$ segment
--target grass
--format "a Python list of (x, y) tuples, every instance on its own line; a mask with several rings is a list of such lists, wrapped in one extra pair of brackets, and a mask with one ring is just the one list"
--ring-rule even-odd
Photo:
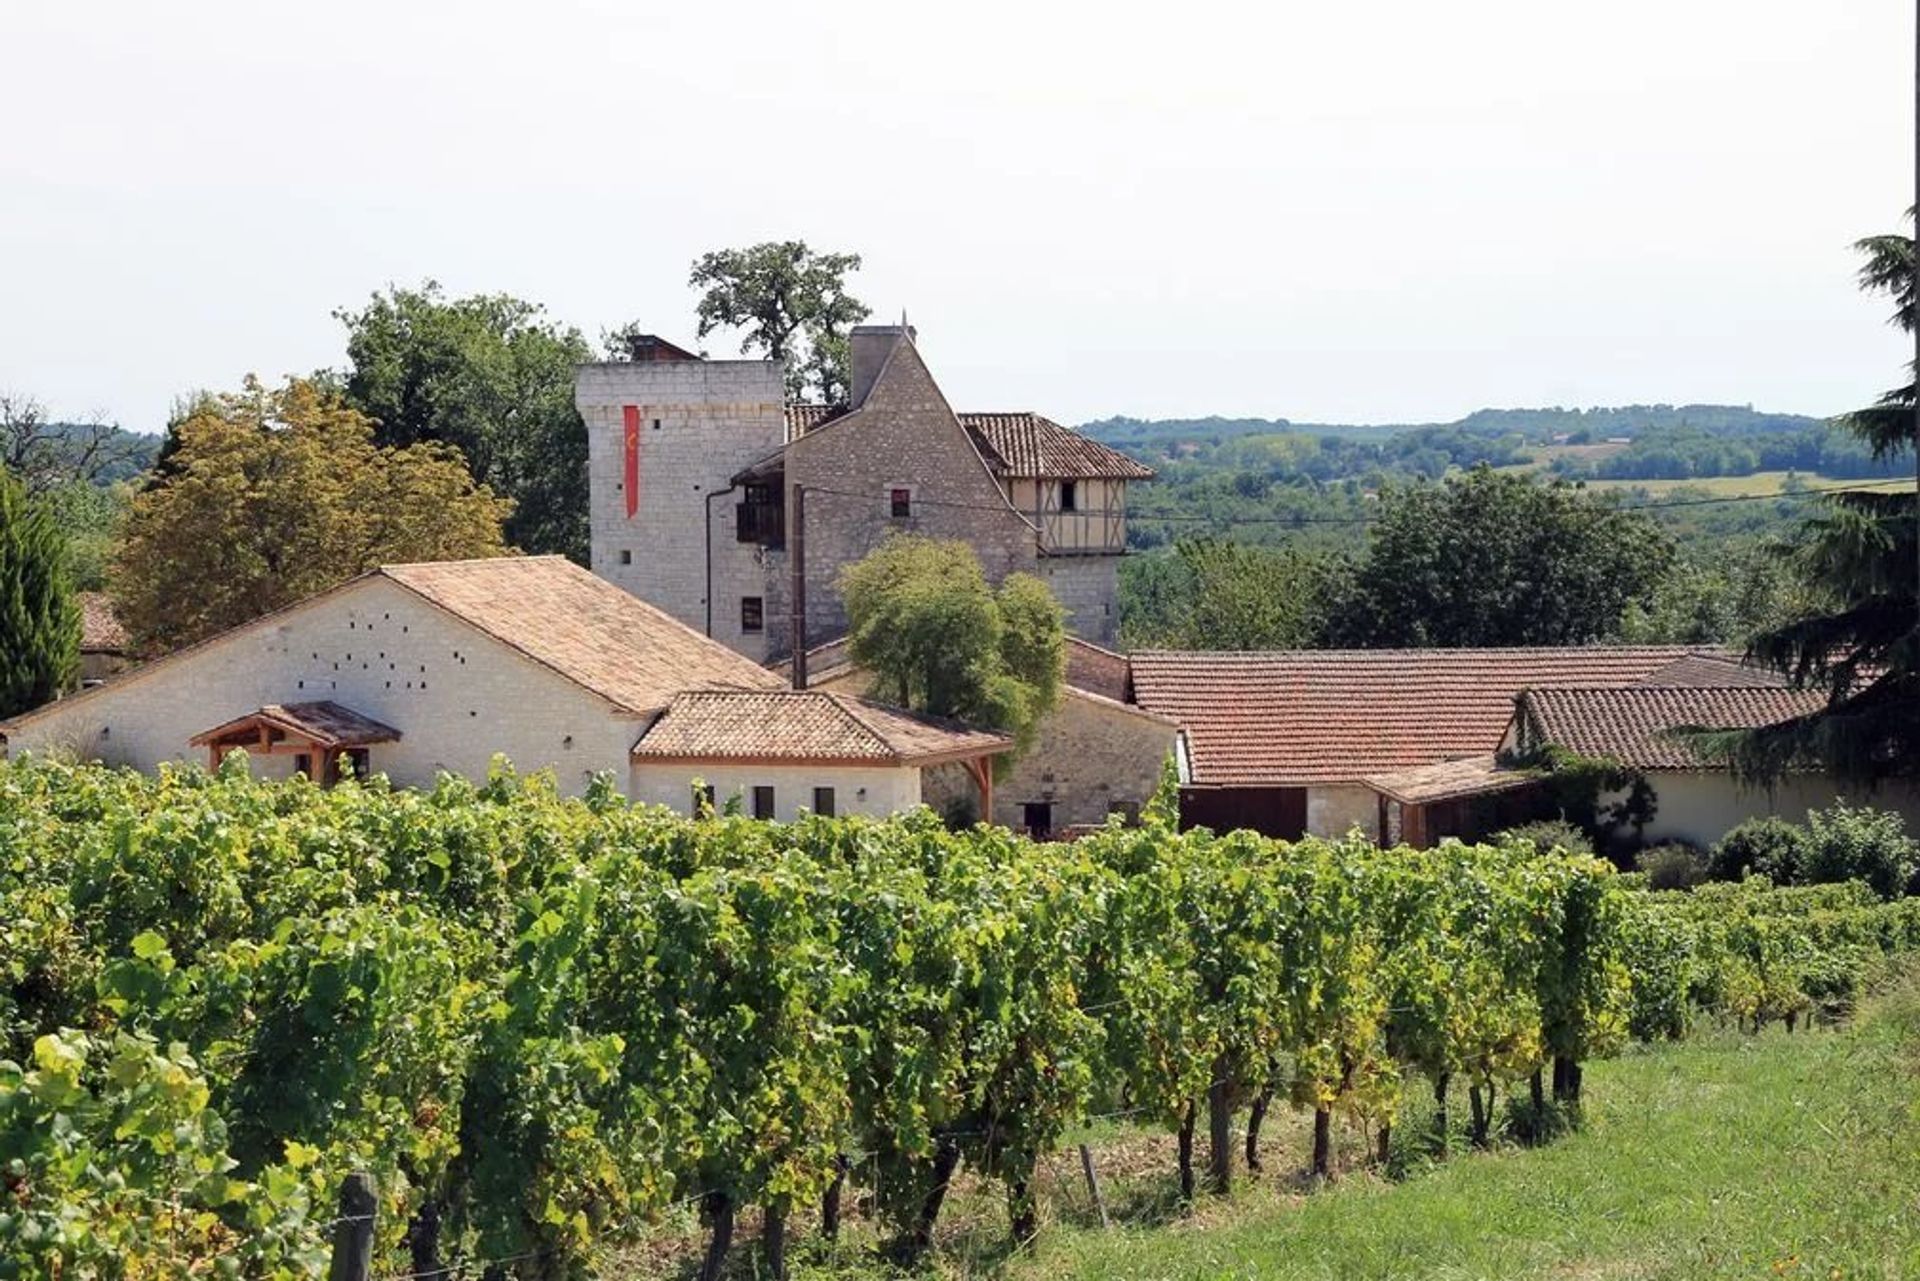
[[(1719, 1030), (1589, 1067), (1587, 1119), (1581, 1131), (1539, 1149), (1509, 1147), (1432, 1164), (1408, 1141), (1395, 1164), (1413, 1166), (1396, 1182), (1364, 1169), (1365, 1135), (1345, 1135), (1349, 1172), (1331, 1187), (1308, 1193), (1296, 1164), (1306, 1154), (1307, 1126), (1291, 1115), (1269, 1121), (1268, 1174), (1181, 1213), (1174, 1195), (1171, 1139), (1156, 1132), (1111, 1129), (1088, 1134), (1116, 1225), (1100, 1230), (1068, 1145), (1041, 1174), (1046, 1227), (1035, 1251), (1008, 1257), (1004, 1209), (990, 1188), (957, 1187), (931, 1275), (1016, 1281), (1133, 1277), (1146, 1281), (1360, 1281), (1465, 1281), (1483, 1278), (1920, 1278), (1920, 984), (1911, 983), (1872, 1002), (1854, 1025), (1789, 1035), (1777, 1028), (1757, 1037)], [(858, 1225), (837, 1249), (800, 1241), (798, 1277), (836, 1281), (882, 1277)], [(687, 1252), (670, 1251), (613, 1274), (636, 1276), (685, 1273)], [(744, 1240), (737, 1252), (737, 1276), (755, 1275), (755, 1253)], [(1427, 1120), (1411, 1114), (1395, 1137), (1417, 1137)]]

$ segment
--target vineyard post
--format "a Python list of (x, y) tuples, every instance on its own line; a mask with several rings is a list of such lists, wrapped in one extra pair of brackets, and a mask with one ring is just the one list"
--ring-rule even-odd
[(1092, 1200), (1099, 1216), (1102, 1229), (1107, 1231), (1111, 1226), (1098, 1181), (1092, 1153), (1088, 1144), (1082, 1142), (1079, 1146), (1079, 1154), (1086, 1183)]
[(377, 1201), (372, 1176), (364, 1171), (347, 1175), (342, 1185), (338, 1216), (335, 1222), (331, 1260), (328, 1276), (329, 1281), (370, 1281)]

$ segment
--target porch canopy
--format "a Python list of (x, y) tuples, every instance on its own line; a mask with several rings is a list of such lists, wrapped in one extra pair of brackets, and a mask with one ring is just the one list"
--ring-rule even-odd
[(225, 754), (243, 748), (251, 755), (306, 755), (305, 770), (316, 783), (326, 784), (337, 779), (340, 754), (360, 751), (372, 745), (399, 741), (400, 731), (329, 700), (282, 705), (271, 704), (193, 736), (189, 744), (208, 748), (210, 766), (217, 768)]
[(1542, 795), (1538, 772), (1505, 767), (1491, 753), (1370, 776), (1363, 781), (1379, 796), (1381, 843), (1402, 843), (1421, 849), (1449, 836), (1474, 839), (1495, 828), (1531, 819)]

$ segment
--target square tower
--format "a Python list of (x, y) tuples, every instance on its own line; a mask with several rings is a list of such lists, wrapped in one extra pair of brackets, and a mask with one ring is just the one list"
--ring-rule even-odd
[(717, 577), (736, 577), (731, 478), (749, 464), (781, 449), (785, 435), (782, 367), (770, 361), (709, 361), (656, 339), (631, 361), (582, 365), (576, 372), (576, 405), (587, 427), (592, 571), (704, 633), (722, 636), (721, 602), (730, 616), (737, 604), (713, 587)]

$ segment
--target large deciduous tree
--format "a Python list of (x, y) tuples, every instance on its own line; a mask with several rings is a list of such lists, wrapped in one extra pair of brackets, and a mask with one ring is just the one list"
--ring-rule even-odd
[[(1773, 780), (1802, 765), (1814, 764), (1849, 782), (1870, 785), (1888, 777), (1920, 775), (1920, 597), (1915, 586), (1920, 544), (1915, 491), (1829, 493), (1800, 530), (1790, 552), (1810, 587), (1826, 600), (1825, 606), (1756, 637), (1749, 648), (1752, 658), (1789, 676), (1797, 685), (1826, 692), (1826, 704), (1817, 713), (1713, 744), (1727, 752), (1736, 771), (1754, 780)], [(1895, 299), (1894, 323), (1911, 333), (1915, 323), (1913, 239), (1889, 234), (1860, 241), (1862, 287)], [(1875, 405), (1841, 420), (1882, 459), (1899, 457), (1916, 447), (1913, 382), (1886, 393)]]
[(313, 594), (382, 563), (490, 556), (505, 551), (501, 527), (512, 505), (474, 482), (456, 448), (433, 440), (397, 447), (377, 444), (372, 422), (320, 385), (297, 378), (276, 389), (250, 379), (242, 393), (205, 397), (178, 426), (171, 478), (133, 498), (110, 577), (119, 615), (137, 647), (150, 653), (197, 640)]
[(7, 471), (0, 468), (0, 718), (46, 702), (70, 686), (78, 670), (81, 629), (80, 611), (68, 584), (65, 541), (48, 508), (28, 497), (23, 486)]
[(1649, 519), (1564, 483), (1549, 484), (1481, 467), (1439, 483), (1421, 482), (1385, 490), (1351, 589), (1331, 627), (1334, 643), (1363, 646), (1456, 647), (1582, 644), (1613, 634), (1630, 602), (1647, 600), (1672, 563), (1672, 543)]
[(1041, 719), (1057, 705), (1064, 680), (1064, 613), (1045, 583), (1030, 574), (1010, 574), (996, 591), (988, 585), (978, 558), (964, 542), (898, 534), (840, 573), (839, 584), (850, 622), (850, 651), (853, 661), (873, 673), (875, 695), (907, 708), (1013, 734), (1017, 755), (1029, 748)]
[(592, 359), (592, 348), (577, 330), (547, 321), (541, 306), (502, 294), (448, 299), (434, 281), (415, 289), (391, 288), (360, 310), (335, 312), (348, 330), (348, 368), (341, 377), (347, 403), (376, 422), (376, 440), (386, 446), (441, 441), (464, 454), (474, 480), (515, 503), (505, 533), (511, 544), (533, 553), (559, 553), (585, 564), (589, 554), (587, 435), (573, 400), (574, 366)]
[(1123, 609), (1127, 639), (1132, 645), (1190, 649), (1249, 650), (1303, 648), (1321, 644), (1330, 611), (1345, 589), (1350, 570), (1344, 558), (1286, 548), (1263, 547), (1208, 537), (1180, 541), (1172, 554), (1131, 558), (1123, 580)]
[(789, 394), (796, 400), (812, 395), (825, 403), (844, 402), (850, 389), (849, 330), (869, 314), (869, 309), (846, 291), (845, 277), (862, 266), (859, 254), (816, 253), (803, 241), (783, 241), (709, 252), (693, 263), (689, 284), (704, 291), (697, 306), (698, 334), (702, 339), (718, 328), (742, 329), (741, 353), (759, 352), (785, 365)]

